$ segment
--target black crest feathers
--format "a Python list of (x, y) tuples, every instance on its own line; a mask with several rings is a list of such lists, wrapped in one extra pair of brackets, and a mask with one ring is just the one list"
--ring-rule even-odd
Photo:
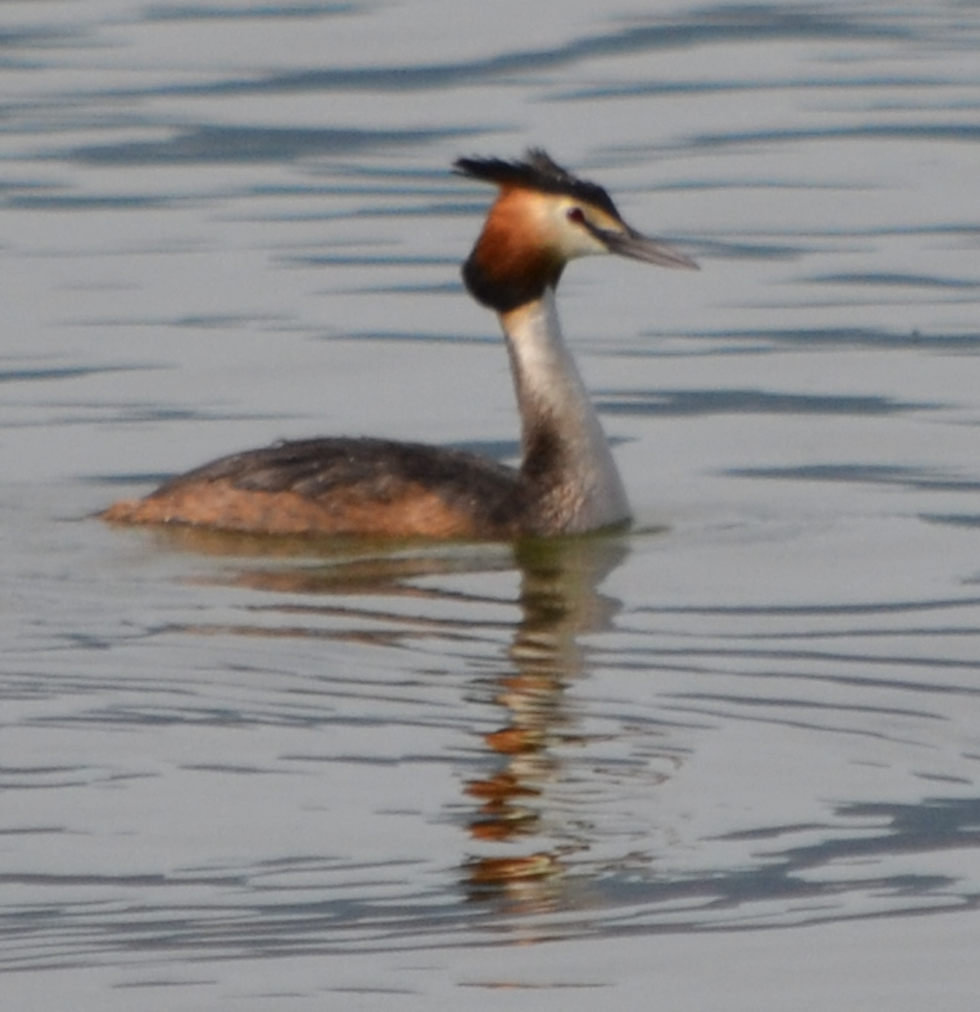
[(601, 209), (617, 219), (621, 217), (608, 193), (599, 185), (576, 177), (554, 162), (543, 149), (536, 148), (527, 150), (524, 161), (508, 161), (500, 159), (460, 158), (453, 164), (457, 173), (504, 187), (514, 187), (570, 196)]

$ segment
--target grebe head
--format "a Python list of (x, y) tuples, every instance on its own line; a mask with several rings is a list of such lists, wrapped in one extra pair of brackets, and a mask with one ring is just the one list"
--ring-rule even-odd
[(546, 287), (556, 287), (566, 263), (586, 255), (613, 254), (667, 267), (697, 269), (696, 262), (665, 244), (645, 237), (624, 222), (608, 193), (596, 184), (577, 178), (553, 162), (542, 149), (529, 149), (525, 161), (461, 158), (454, 164), (458, 173), (493, 183), (501, 189), (474, 249), (464, 265), (463, 275), (467, 288), (477, 301), (503, 314), (541, 297)]

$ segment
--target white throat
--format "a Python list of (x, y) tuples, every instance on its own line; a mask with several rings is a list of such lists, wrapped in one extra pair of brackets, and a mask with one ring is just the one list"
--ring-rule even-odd
[(572, 357), (562, 338), (553, 289), (548, 286), (541, 298), (500, 315), (510, 354), (522, 424), (523, 474), (536, 485), (545, 501), (541, 506), (556, 529), (547, 533), (576, 533), (605, 527), (629, 520), (630, 511), (623, 485), (599, 420)]

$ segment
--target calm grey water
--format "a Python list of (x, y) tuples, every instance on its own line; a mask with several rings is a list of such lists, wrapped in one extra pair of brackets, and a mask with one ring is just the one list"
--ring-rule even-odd
[[(0, 453), (3, 544), (0, 627), (0, 991), (13, 1008), (497, 1008), (640, 1007), (655, 987), (670, 1009), (975, 1008), (980, 938), (980, 268), (980, 8), (975, 3), (755, 5), (544, 3), (172, 3), (37, 0), (0, 4)], [(516, 409), (494, 319), (466, 298), (457, 274), (491, 194), (447, 170), (458, 154), (518, 155), (532, 143), (609, 188), (628, 220), (699, 258), (698, 275), (592, 260), (567, 271), (560, 298), (567, 333), (603, 413), (638, 517), (625, 536), (537, 546), (308, 545), (105, 529), (92, 512), (221, 453), (314, 433), (393, 435), (513, 455)]]

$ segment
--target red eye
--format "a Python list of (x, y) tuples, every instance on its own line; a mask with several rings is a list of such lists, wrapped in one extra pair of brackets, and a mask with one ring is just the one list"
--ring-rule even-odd
[(584, 224), (586, 219), (582, 210), (578, 207), (573, 207), (567, 211), (567, 216), (568, 220), (576, 224)]

